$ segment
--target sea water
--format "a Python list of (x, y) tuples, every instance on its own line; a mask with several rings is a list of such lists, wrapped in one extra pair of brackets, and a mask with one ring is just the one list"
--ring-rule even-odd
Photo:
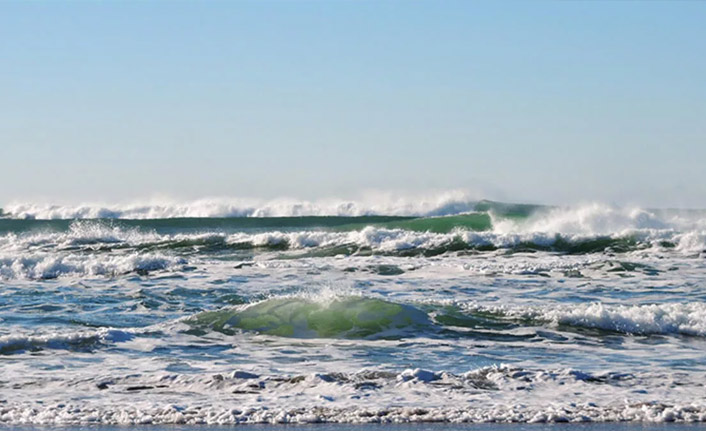
[(706, 211), (623, 208), (594, 204), (567, 208), (449, 200), (433, 204), (392, 202), (380, 204), (283, 202), (266, 205), (203, 202), (179, 205), (71, 206), (7, 205), (0, 218), (0, 425), (149, 424), (480, 422), (705, 421), (706, 412)]

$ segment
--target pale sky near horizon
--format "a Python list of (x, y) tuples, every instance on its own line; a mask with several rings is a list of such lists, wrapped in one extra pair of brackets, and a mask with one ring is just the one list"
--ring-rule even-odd
[(0, 1), (0, 207), (9, 201), (106, 202), (167, 196), (178, 200), (212, 196), (321, 198), (352, 197), (364, 190), (417, 191), (463, 189), (488, 199), (559, 204), (591, 200), (613, 203), (706, 208), (706, 2), (544, 2), (404, 1), (19, 2)]

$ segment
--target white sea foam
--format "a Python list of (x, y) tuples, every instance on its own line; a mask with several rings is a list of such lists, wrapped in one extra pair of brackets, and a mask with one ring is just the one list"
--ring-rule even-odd
[(682, 334), (700, 336), (706, 336), (706, 304), (699, 302), (684, 304), (673, 303), (629, 306), (623, 305), (607, 306), (601, 303), (585, 304), (562, 310), (545, 310), (541, 313), (542, 317), (558, 324), (566, 324), (636, 334)]
[[(706, 401), (698, 383), (672, 375), (645, 375), (604, 372), (593, 374), (570, 369), (532, 370), (503, 365), (480, 368), (463, 374), (417, 369), (396, 373), (367, 370), (351, 373), (314, 373), (302, 375), (262, 375), (240, 371), (210, 374), (102, 375), (64, 381), (19, 379), (15, 386), (32, 388), (31, 399), (20, 389), (15, 397), (0, 406), (0, 423), (9, 425), (30, 424), (60, 425), (81, 424), (198, 424), (225, 425), (243, 423), (301, 423), (324, 422), (358, 423), (461, 422), (600, 422), (604, 421), (695, 422), (706, 420)], [(631, 391), (636, 384), (649, 389), (649, 393)], [(664, 386), (670, 386), (672, 397), (665, 397)], [(81, 393), (80, 401), (73, 400), (72, 395)]]

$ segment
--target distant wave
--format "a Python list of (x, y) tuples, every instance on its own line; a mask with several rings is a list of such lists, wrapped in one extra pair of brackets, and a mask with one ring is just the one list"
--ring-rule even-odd
[(437, 216), (458, 214), (474, 210), (478, 201), (464, 192), (452, 191), (428, 196), (418, 196), (410, 198), (395, 197), (390, 195), (378, 196), (357, 200), (327, 199), (312, 201), (285, 199), (271, 200), (218, 198), (196, 200), (189, 202), (132, 203), (121, 205), (82, 204), (78, 205), (60, 205), (25, 203), (10, 203), (2, 208), (2, 216), (23, 219), (95, 219), (100, 218), (123, 219), (201, 218), (228, 217), (289, 217), (312, 216), (354, 216), (377, 215), (414, 216)]
[[(89, 205), (67, 206), (11, 203), (2, 209), (0, 220), (62, 220), (85, 219), (120, 219), (140, 221), (166, 220), (177, 218), (207, 219), (252, 219), (247, 223), (230, 222), (224, 227), (235, 228), (264, 228), (275, 231), (282, 228), (300, 228), (331, 227), (348, 223), (359, 229), (364, 227), (363, 223), (414, 231), (449, 232), (455, 227), (478, 231), (490, 231), (497, 235), (516, 236), (536, 235), (555, 236), (628, 236), (638, 232), (649, 232), (653, 238), (659, 233), (668, 236), (675, 232), (684, 233), (690, 232), (698, 236), (706, 233), (706, 210), (666, 210), (623, 207), (594, 203), (568, 207), (555, 207), (536, 205), (512, 204), (472, 199), (461, 193), (445, 193), (437, 196), (414, 199), (399, 199), (356, 201), (256, 201), (213, 199), (183, 203), (111, 205)], [(404, 217), (420, 220), (382, 224), (378, 221), (364, 220), (364, 216)], [(202, 227), (194, 222), (186, 227), (183, 223), (173, 227), (213, 228), (205, 222)], [(443, 218), (451, 216), (466, 216), (476, 214), (475, 218)], [(322, 220), (315, 217), (331, 217), (342, 220)]]

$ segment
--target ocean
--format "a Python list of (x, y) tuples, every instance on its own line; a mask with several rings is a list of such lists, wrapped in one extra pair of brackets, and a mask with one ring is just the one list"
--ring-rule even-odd
[(6, 206), (0, 214), (0, 425), (29, 427), (47, 425), (195, 425), (341, 423), (351, 424), (422, 423), (706, 422), (706, 211), (653, 209), (592, 204), (561, 207), (450, 199), (434, 203), (397, 201), (367, 206), (353, 202), (319, 204), (293, 201), (264, 205), (216, 202), (181, 204), (106, 206), (45, 206), (22, 204)]

